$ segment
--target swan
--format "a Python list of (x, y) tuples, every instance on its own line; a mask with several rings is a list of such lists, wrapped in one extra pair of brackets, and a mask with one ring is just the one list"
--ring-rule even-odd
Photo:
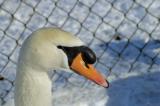
[(49, 77), (48, 72), (51, 70), (61, 69), (68, 72), (74, 72), (85, 77), (86, 78), (96, 83), (97, 84), (107, 88), (109, 86), (108, 82), (93, 66), (96, 60), (96, 57), (93, 51), (89, 48), (78, 38), (70, 33), (64, 31), (58, 28), (42, 28), (35, 31), (26, 39), (21, 48), (18, 60), (17, 67), (17, 72), (15, 82), (15, 91), (14, 100), (15, 106), (52, 106), (51, 80)]

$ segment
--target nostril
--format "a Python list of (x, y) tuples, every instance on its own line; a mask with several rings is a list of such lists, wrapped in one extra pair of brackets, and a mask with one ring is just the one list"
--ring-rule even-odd
[(88, 69), (89, 67), (87, 63), (86, 62), (85, 65)]

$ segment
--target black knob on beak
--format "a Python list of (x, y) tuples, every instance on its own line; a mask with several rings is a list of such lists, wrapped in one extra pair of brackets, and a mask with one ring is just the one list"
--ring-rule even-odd
[(94, 52), (89, 48), (85, 46), (83, 46), (82, 49), (81, 53), (82, 51), (82, 57), (85, 63), (92, 64), (94, 64), (96, 61), (96, 56)]
[(80, 46), (70, 47), (60, 46), (61, 45), (57, 46), (57, 48), (62, 49), (66, 54), (68, 58), (69, 65), (71, 65), (74, 58), (80, 53), (82, 53), (82, 57), (83, 61), (87, 64), (92, 64), (96, 62), (96, 56), (94, 52), (89, 48), (85, 46)]

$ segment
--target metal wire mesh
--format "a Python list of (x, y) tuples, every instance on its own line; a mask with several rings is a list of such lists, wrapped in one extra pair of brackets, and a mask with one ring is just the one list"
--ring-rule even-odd
[[(90, 47), (95, 51), (98, 58), (96, 66), (99, 70), (107, 76), (114, 75), (117, 77), (122, 74), (131, 72), (136, 71), (141, 74), (150, 72), (159, 71), (160, 57), (159, 50), (160, 44), (160, 26), (159, 24), (160, 14), (159, 10), (160, 6), (160, 0), (0, 0), (0, 74), (6, 77), (6, 79), (0, 82), (0, 89), (2, 89), (0, 93), (1, 102), (3, 103), (13, 96), (12, 94), (8, 96), (9, 92), (14, 90), (14, 81), (16, 73), (16, 66), (18, 54), (20, 48), (26, 38), (35, 30), (42, 27), (59, 27), (78, 36), (83, 41)], [(74, 74), (66, 74), (54, 71), (52, 77), (54, 81), (61, 81), (65, 80), (66, 82), (64, 86), (68, 84), (72, 84), (75, 86), (86, 86), (90, 82)], [(72, 80), (80, 78), (81, 84), (76, 85)], [(5, 88), (2, 86), (6, 85)]]

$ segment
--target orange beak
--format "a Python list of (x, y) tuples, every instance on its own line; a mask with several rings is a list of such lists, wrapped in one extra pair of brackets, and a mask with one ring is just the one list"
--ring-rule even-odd
[(71, 65), (71, 69), (72, 69), (77, 73), (83, 76), (99, 85), (104, 86), (102, 87), (108, 88), (109, 86), (108, 80), (107, 82), (106, 79), (94, 68), (92, 64), (86, 64), (85, 66), (85, 63), (82, 58), (81, 53), (77, 55), (73, 61)]

